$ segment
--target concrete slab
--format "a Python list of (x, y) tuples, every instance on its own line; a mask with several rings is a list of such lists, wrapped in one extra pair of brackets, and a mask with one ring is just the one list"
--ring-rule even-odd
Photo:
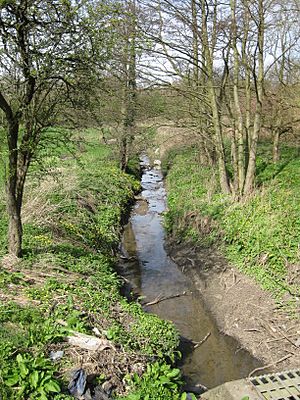
[(259, 396), (253, 386), (243, 379), (238, 381), (228, 382), (222, 385), (210, 390), (205, 393), (201, 395), (200, 399), (203, 400), (259, 400), (264, 399)]

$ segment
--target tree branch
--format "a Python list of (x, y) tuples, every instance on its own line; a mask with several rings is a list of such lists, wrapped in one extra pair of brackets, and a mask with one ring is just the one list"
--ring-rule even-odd
[(7, 101), (3, 95), (1, 91), (0, 93), (0, 107), (4, 112), (6, 115), (7, 119), (11, 120), (13, 116), (13, 112), (12, 109)]

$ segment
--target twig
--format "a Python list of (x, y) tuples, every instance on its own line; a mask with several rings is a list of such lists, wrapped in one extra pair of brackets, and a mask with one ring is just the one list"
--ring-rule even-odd
[(211, 333), (210, 331), (200, 342), (193, 342), (197, 344), (194, 345), (194, 349), (195, 349), (199, 347), (201, 345), (210, 337)]
[(260, 367), (255, 369), (249, 373), (248, 378), (249, 378), (255, 373), (259, 371), (261, 371), (276, 365), (280, 363), (293, 356), (291, 353), (283, 357), (277, 361), (273, 363)]
[(156, 304), (164, 298), (160, 297), (162, 296), (160, 295), (156, 297), (156, 299), (150, 302), (142, 304), (143, 306), (147, 306)]
[(241, 279), (236, 280), (238, 281), (234, 281), (236, 282), (231, 285), (232, 286), (227, 287), (226, 292), (227, 292), (235, 286), (240, 282), (241, 282)]
[(288, 339), (288, 337), (293, 337), (297, 336), (295, 337), (299, 336), (296, 334), (292, 334), (294, 335), (283, 336), (279, 338), (275, 338), (273, 339), (267, 340), (267, 344), (268, 343), (279, 341), (286, 339)]
[(298, 328), (299, 325), (297, 324), (298, 325), (294, 325), (290, 327), (285, 331), (288, 332), (296, 328)]
[(189, 260), (190, 262), (191, 263), (194, 268), (195, 266), (195, 261), (193, 259), (189, 258), (187, 258), (188, 262)]
[(154, 300), (145, 304), (142, 305), (144, 306), (148, 306), (160, 303), (160, 302), (171, 299), (183, 296), (187, 294), (187, 292), (185, 291), (182, 293), (181, 293), (173, 295), (166, 297), (161, 297), (161, 295), (160, 295)]
[(277, 328), (284, 338), (291, 343), (294, 347), (298, 348), (298, 346), (290, 339), (289, 338), (281, 329)]
[(295, 356), (298, 356), (298, 353), (296, 353), (290, 350), (284, 349), (285, 352), (291, 354)]

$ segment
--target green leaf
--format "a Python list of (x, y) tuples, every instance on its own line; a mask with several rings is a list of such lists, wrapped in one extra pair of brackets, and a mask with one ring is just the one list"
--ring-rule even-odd
[(29, 381), (32, 387), (36, 389), (38, 384), (39, 378), (39, 372), (36, 370), (32, 372), (29, 377)]
[(44, 391), (39, 394), (41, 394), (40, 399), (41, 400), (48, 400), (48, 398), (45, 393)]
[(56, 381), (52, 380), (51, 380), (47, 383), (46, 383), (44, 387), (45, 387), (46, 391), (50, 392), (59, 393), (60, 393), (61, 390), (59, 385)]
[(18, 363), (19, 364), (24, 362), (24, 360), (21, 354), (18, 354), (16, 358), (16, 359)]
[(171, 372), (167, 373), (167, 377), (172, 378), (176, 377), (180, 374), (180, 370), (178, 369), (173, 369)]
[(161, 376), (159, 379), (160, 382), (164, 384), (164, 383), (168, 384), (166, 383), (170, 383), (170, 379), (169, 378), (165, 376)]
[(15, 374), (9, 377), (9, 378), (5, 380), (5, 384), (10, 387), (16, 385), (18, 383), (19, 379), (19, 375), (15, 373)]
[(19, 365), (20, 374), (22, 378), (24, 378), (28, 375), (29, 371), (29, 370), (25, 364), (24, 362), (20, 362)]
[(183, 394), (182, 392), (181, 399), (182, 400), (186, 400), (187, 398), (187, 394), (185, 391)]

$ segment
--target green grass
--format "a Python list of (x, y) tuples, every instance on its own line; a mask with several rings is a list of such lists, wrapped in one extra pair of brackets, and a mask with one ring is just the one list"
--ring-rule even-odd
[[(282, 150), (282, 161), (276, 165), (271, 163), (271, 153), (270, 146), (266, 143), (260, 143), (257, 167), (257, 184), (258, 188), (253, 195), (239, 203), (233, 203), (231, 198), (220, 194), (218, 186), (213, 177), (213, 171), (209, 168), (198, 165), (197, 149), (189, 148), (172, 155), (173, 161), (169, 166), (169, 171), (167, 176), (168, 196), (168, 211), (165, 218), (166, 226), (169, 232), (186, 239), (191, 239), (204, 246), (208, 246), (217, 241), (223, 244), (223, 249), (228, 259), (245, 273), (255, 278), (258, 283), (265, 289), (270, 291), (281, 305), (294, 307), (297, 293), (299, 294), (299, 283), (293, 282), (293, 270), (299, 263), (300, 221), (300, 160), (297, 156), (297, 150), (286, 146)], [(288, 298), (288, 302), (283, 303), (282, 298)]]
[[(119, 171), (112, 149), (100, 144), (95, 131), (84, 132), (86, 143), (76, 150), (79, 158), (65, 157), (66, 151), (62, 146), (54, 155), (45, 156), (55, 178), (46, 181), (46, 186), (40, 185), (37, 165), (32, 165), (26, 190), (25, 211), (31, 210), (32, 214), (24, 225), (24, 258), (17, 264), (12, 266), (6, 260), (0, 274), (0, 295), (2, 300), (0, 304), (0, 360), (0, 395), (1, 399), (69, 399), (65, 389), (68, 382), (62, 371), (73, 369), (72, 360), (66, 356), (59, 362), (53, 363), (49, 360), (50, 349), (65, 348), (64, 339), (73, 330), (93, 335), (92, 329), (96, 327), (104, 338), (111, 340), (125, 360), (115, 365), (102, 364), (102, 373), (109, 375), (114, 368), (120, 387), (130, 367), (130, 359), (143, 363), (157, 361), (161, 365), (165, 365), (166, 360), (173, 360), (178, 343), (178, 332), (172, 324), (153, 315), (145, 313), (138, 303), (130, 303), (120, 295), (121, 281), (114, 269), (115, 257), (119, 242), (121, 222), (140, 184), (135, 178)], [(6, 224), (1, 224), (0, 241), (0, 253), (6, 254)], [(40, 196), (39, 209), (30, 210), (30, 203)], [(132, 387), (132, 391), (140, 390), (136, 383)], [(45, 205), (44, 215), (38, 210)], [(123, 375), (117, 369), (124, 368)], [(65, 321), (63, 326), (57, 321)], [(156, 398), (154, 393), (149, 399)], [(59, 174), (54, 174), (59, 167)], [(54, 186), (48, 190), (47, 185)]]

